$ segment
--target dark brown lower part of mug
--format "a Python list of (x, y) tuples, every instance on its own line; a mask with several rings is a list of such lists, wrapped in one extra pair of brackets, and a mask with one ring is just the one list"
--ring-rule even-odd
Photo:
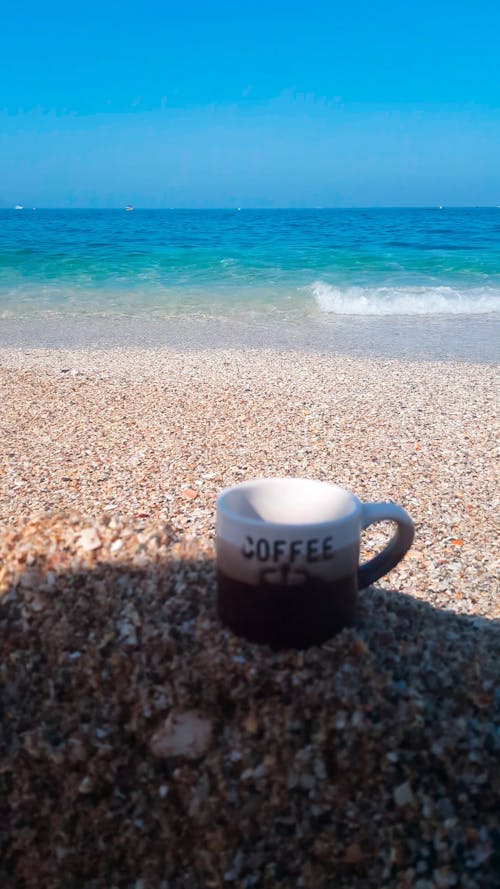
[(219, 570), (217, 574), (218, 588), (217, 608), (220, 620), (235, 633), (253, 642), (267, 644), (275, 648), (304, 648), (323, 643), (343, 628), (355, 625), (357, 608), (357, 574), (330, 582), (310, 578), (302, 584), (291, 586), (283, 586), (271, 584), (256, 586), (234, 580)]

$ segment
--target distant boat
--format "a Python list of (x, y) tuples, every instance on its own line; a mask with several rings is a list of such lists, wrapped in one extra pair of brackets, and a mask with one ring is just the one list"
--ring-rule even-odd
[(15, 205), (15, 210), (22, 210), (24, 209), (22, 205)]
[(442, 210), (444, 208), (442, 207), (444, 206), (440, 205), (439, 204), (438, 209)]
[(124, 208), (126, 212), (127, 211), (133, 211), (134, 209), (134, 207), (130, 205), (128, 205)]

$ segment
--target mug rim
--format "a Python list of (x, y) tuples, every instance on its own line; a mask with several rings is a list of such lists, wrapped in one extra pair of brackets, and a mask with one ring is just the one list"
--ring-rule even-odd
[[(283, 528), (320, 528), (327, 527), (344, 522), (350, 519), (358, 512), (362, 505), (360, 500), (351, 492), (332, 482), (326, 480), (293, 476), (273, 476), (250, 479), (227, 486), (218, 494), (216, 502), (216, 511), (233, 521), (256, 527)], [(245, 517), (228, 508), (224, 503), (224, 499), (229, 492), (235, 489), (247, 488), (257, 484), (277, 482), (295, 481), (306, 482), (316, 485), (327, 486), (341, 492), (349, 497), (353, 507), (347, 514), (334, 518), (318, 521), (288, 522), (278, 522), (250, 517)]]

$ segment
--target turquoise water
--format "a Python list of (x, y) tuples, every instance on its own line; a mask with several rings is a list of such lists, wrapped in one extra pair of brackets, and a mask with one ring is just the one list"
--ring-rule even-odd
[(330, 316), (487, 315), (500, 310), (500, 208), (460, 209), (308, 210), (133, 211), (47, 210), (0, 210), (0, 319), (68, 315), (104, 315), (219, 319), (272, 317), (319, 320)]

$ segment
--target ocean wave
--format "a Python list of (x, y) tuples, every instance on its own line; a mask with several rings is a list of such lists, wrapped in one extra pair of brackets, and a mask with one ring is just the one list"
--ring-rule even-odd
[(500, 290), (492, 287), (484, 287), (461, 289), (448, 286), (356, 287), (336, 287), (321, 281), (316, 281), (309, 287), (321, 312), (346, 315), (437, 315), (486, 314), (500, 311)]

